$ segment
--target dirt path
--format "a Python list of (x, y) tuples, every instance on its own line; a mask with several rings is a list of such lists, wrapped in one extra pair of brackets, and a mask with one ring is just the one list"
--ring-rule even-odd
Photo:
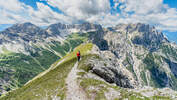
[(67, 89), (67, 95), (66, 100), (87, 100), (87, 98), (83, 90), (80, 88), (78, 83), (77, 82), (77, 75), (78, 69), (77, 71), (78, 62), (76, 62), (76, 64), (74, 66), (66, 79)]

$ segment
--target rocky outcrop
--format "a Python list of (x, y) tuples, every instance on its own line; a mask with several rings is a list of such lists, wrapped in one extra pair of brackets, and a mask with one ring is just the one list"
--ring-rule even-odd
[[(175, 65), (176, 59), (175, 55), (177, 56), (176, 52), (177, 48), (174, 46), (164, 46), (170, 44), (168, 40), (164, 37), (162, 33), (157, 31), (155, 27), (148, 25), (139, 23), (137, 24), (121, 24), (114, 27), (108, 27), (110, 28), (104, 30), (103, 39), (105, 42), (104, 46), (108, 47), (109, 48), (105, 49), (100, 48), (103, 46), (98, 46), (99, 50), (95, 51), (98, 55), (104, 59), (102, 65), (97, 62), (93, 64), (98, 67), (93, 67), (93, 72), (98, 75), (104, 79), (108, 82), (113, 83), (115, 83), (120, 86), (130, 88), (137, 86), (139, 87), (147, 85), (160, 88), (165, 87), (167, 86), (173, 88), (171, 89), (175, 89), (176, 85), (173, 83), (176, 82), (176, 69)], [(174, 69), (170, 71), (170, 72), (165, 69)], [(166, 65), (162, 64), (162, 62), (166, 62)], [(151, 54), (151, 57), (149, 57), (149, 54)], [(103, 65), (107, 65), (106, 67)]]
[(134, 88), (136, 87), (136, 83), (131, 77), (131, 75), (126, 72), (123, 68), (119, 67), (119, 65), (116, 65), (116, 61), (110, 60), (109, 60), (105, 57), (106, 58), (94, 59), (90, 59), (88, 62), (88, 64), (90, 64), (92, 68), (91, 67), (92, 72), (102, 78), (106, 81), (110, 83), (114, 83), (121, 87), (128, 88)]
[(115, 78), (115, 74), (109, 69), (105, 67), (93, 67), (92, 71), (93, 69), (93, 73), (97, 74), (99, 76), (104, 79), (108, 82), (110, 83), (114, 83)]
[(116, 83), (116, 85), (121, 87), (128, 88), (135, 88), (134, 84), (131, 83), (127, 76), (122, 74), (123, 73), (116, 71), (118, 70), (113, 69), (110, 67), (97, 67), (99, 68), (95, 67), (92, 69), (94, 71), (92, 72), (99, 76), (105, 80), (110, 83)]

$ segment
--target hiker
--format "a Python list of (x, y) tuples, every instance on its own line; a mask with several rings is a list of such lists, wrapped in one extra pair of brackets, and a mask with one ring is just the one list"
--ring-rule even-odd
[(80, 51), (78, 51), (77, 54), (78, 61), (80, 61)]

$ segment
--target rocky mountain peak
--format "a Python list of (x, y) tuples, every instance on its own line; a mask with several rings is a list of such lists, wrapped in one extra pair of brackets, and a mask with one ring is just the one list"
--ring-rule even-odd
[(88, 23), (90, 22), (86, 22), (80, 25), (82, 30), (92, 30), (90, 29), (101, 30), (102, 28), (102, 26), (98, 24)]
[(114, 27), (108, 28), (110, 32), (111, 31), (123, 33), (125, 33), (124, 35), (126, 39), (127, 39), (131, 40), (134, 44), (141, 45), (142, 45), (148, 49), (153, 51), (157, 49), (161, 43), (168, 42), (168, 41), (165, 37), (162, 32), (160, 32), (153, 26), (146, 24), (140, 23), (136, 23), (134, 24), (118, 24), (118, 25)]
[(26, 27), (30, 26), (34, 26), (38, 27), (30, 22), (24, 22), (26, 23), (16, 24), (17, 25), (18, 25), (21, 26), (19, 25), (24, 26), (28, 26)]
[(113, 28), (115, 29), (122, 30), (129, 32), (137, 31), (138, 32), (146, 32), (151, 30), (156, 28), (147, 24), (141, 23), (137, 23), (125, 24), (121, 24), (123, 23), (117, 25)]
[(61, 29), (65, 29), (66, 27), (66, 25), (61, 23), (58, 23), (50, 25), (47, 29), (51, 28), (52, 29), (56, 28)]
[(28, 34), (27, 33), (30, 35), (40, 33), (44, 33), (44, 31), (37, 26), (29, 22), (25, 22), (27, 23), (17, 24), (13, 25), (12, 27), (8, 28), (4, 31), (1, 33), (7, 33), (7, 34), (11, 33), (14, 34), (21, 33), (26, 34), (24, 33)]
[(8, 43), (6, 42), (11, 43), (13, 41), (19, 42), (20, 41), (21, 41), (23, 45), (24, 42), (28, 42), (33, 41), (33, 42), (37, 41), (40, 41), (50, 36), (46, 31), (35, 25), (29, 22), (25, 22), (27, 23), (17, 24), (13, 25), (13, 26), (8, 28), (0, 33), (1, 44), (2, 43)]

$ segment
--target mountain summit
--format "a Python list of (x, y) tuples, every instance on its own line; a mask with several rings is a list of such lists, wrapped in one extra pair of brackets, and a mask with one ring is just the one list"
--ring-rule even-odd
[(24, 40), (26, 42), (39, 40), (40, 38), (42, 39), (50, 36), (49, 35), (45, 30), (43, 30), (37, 26), (31, 23), (27, 22), (27, 23), (20, 24), (16, 24), (9, 28), (8, 28), (5, 30), (1, 32), (1, 37), (3, 38), (4, 36), (4, 42), (6, 41), (10, 42), (11, 41), (18, 41), (20, 39)]

